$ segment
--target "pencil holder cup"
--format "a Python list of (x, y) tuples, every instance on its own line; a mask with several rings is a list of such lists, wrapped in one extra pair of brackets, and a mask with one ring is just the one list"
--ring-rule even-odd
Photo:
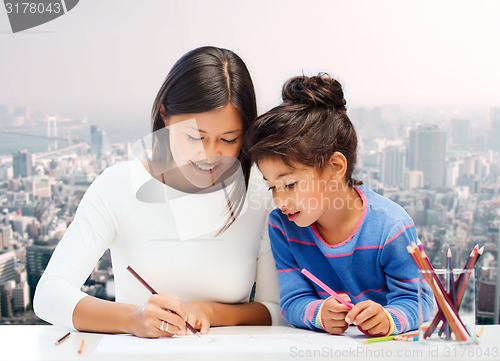
[(476, 342), (475, 319), (475, 276), (474, 269), (454, 269), (453, 271), (444, 269), (437, 269), (433, 271), (425, 270), (419, 270), (418, 294), (419, 316), (419, 341), (436, 344), (449, 344), (450, 342), (464, 344)]

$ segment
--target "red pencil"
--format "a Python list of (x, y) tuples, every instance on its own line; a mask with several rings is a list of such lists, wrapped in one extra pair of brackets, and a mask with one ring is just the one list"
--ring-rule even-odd
[(455, 333), (457, 340), (462, 341), (467, 340), (469, 335), (466, 329), (458, 315), (443, 287), (429, 261), (424, 252), (420, 251), (418, 246), (412, 241), (412, 247), (407, 248), (413, 258), (418, 260), (417, 264), (422, 271), (425, 271), (422, 274), (427, 281), (433, 292), (439, 307), (448, 321), (453, 332)]
[[(459, 308), (463, 295), (459, 291), (463, 283), (465, 274), (470, 275), (470, 272), (463, 272), (458, 278), (455, 282), (456, 296), (457, 297), (455, 301), (458, 309)], [(439, 323), (442, 319), (444, 322), (444, 317), (442, 312), (439, 309), (434, 318), (426, 332), (424, 338), (428, 337), (432, 334)], [(477, 260), (476, 256), (478, 252), (478, 245), (476, 244), (469, 256), (463, 269), (464, 271), (473, 268)], [(484, 249), (484, 247), (481, 248)]]
[[(138, 273), (129, 266), (128, 265), (127, 270), (138, 280), (153, 294), (158, 294)], [(199, 337), (201, 337), (200, 336), (195, 328), (186, 321), (185, 322), (186, 326), (191, 332)]]

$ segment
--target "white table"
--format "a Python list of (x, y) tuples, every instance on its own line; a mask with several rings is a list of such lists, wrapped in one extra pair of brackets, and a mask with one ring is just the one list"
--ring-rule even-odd
[[(500, 325), (485, 326), (483, 334), (478, 343), (466, 346), (430, 345), (419, 342), (390, 341), (368, 344), (362, 342), (366, 337), (361, 335), (357, 329), (352, 326), (343, 336), (335, 336), (289, 327), (240, 326), (212, 328), (208, 335), (188, 340), (184, 337), (180, 339), (169, 339), (149, 340), (126, 335), (106, 335), (94, 333), (75, 332), (57, 347), (53, 343), (69, 330), (53, 326), (34, 326), (0, 326), (0, 360), (16, 361), (21, 360), (92, 360), (121, 361), (136, 360), (140, 361), (157, 360), (229, 360), (233, 361), (260, 360), (325, 360), (329, 359), (342, 360), (436, 360), (500, 360)], [(83, 338), (85, 343), (82, 354), (77, 353)]]

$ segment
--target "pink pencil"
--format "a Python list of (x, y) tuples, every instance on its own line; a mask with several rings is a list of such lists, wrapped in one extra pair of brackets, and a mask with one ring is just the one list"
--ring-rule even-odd
[(335, 298), (338, 301), (350, 309), (354, 307), (350, 304), (337, 293), (320, 280), (306, 269), (305, 268), (301, 270), (301, 272), (325, 291)]

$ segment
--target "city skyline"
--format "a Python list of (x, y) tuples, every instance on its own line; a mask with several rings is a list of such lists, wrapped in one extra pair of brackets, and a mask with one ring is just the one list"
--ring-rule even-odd
[(371, 107), (381, 104), (395, 104), (464, 109), (479, 107), (486, 108), (500, 106), (500, 93), (497, 86), (500, 82), (500, 50), (495, 44), (500, 35), (500, 25), (495, 17), (500, 11), (500, 2), (487, 0), (474, 3), (466, 1), (438, 1), (402, 2), (397, 0), (367, 1), (316, 1), (307, 3), (281, 0), (270, 2), (260, 1), (249, 3), (190, 1), (151, 1), (115, 0), (102, 3), (82, 2), (67, 15), (28, 31), (12, 34), (5, 11), (0, 11), (0, 48), (2, 52), (0, 103), (12, 106), (28, 105), (48, 111), (58, 110), (71, 116), (87, 116), (91, 119), (127, 126), (141, 120), (147, 124), (153, 100), (170, 67), (185, 52), (198, 46), (213, 45), (229, 48), (238, 53), (247, 64), (255, 84), (260, 114), (279, 102), (281, 86), (286, 79), (303, 72), (309, 75), (322, 71), (328, 71), (344, 85), (349, 109), (362, 106)]

